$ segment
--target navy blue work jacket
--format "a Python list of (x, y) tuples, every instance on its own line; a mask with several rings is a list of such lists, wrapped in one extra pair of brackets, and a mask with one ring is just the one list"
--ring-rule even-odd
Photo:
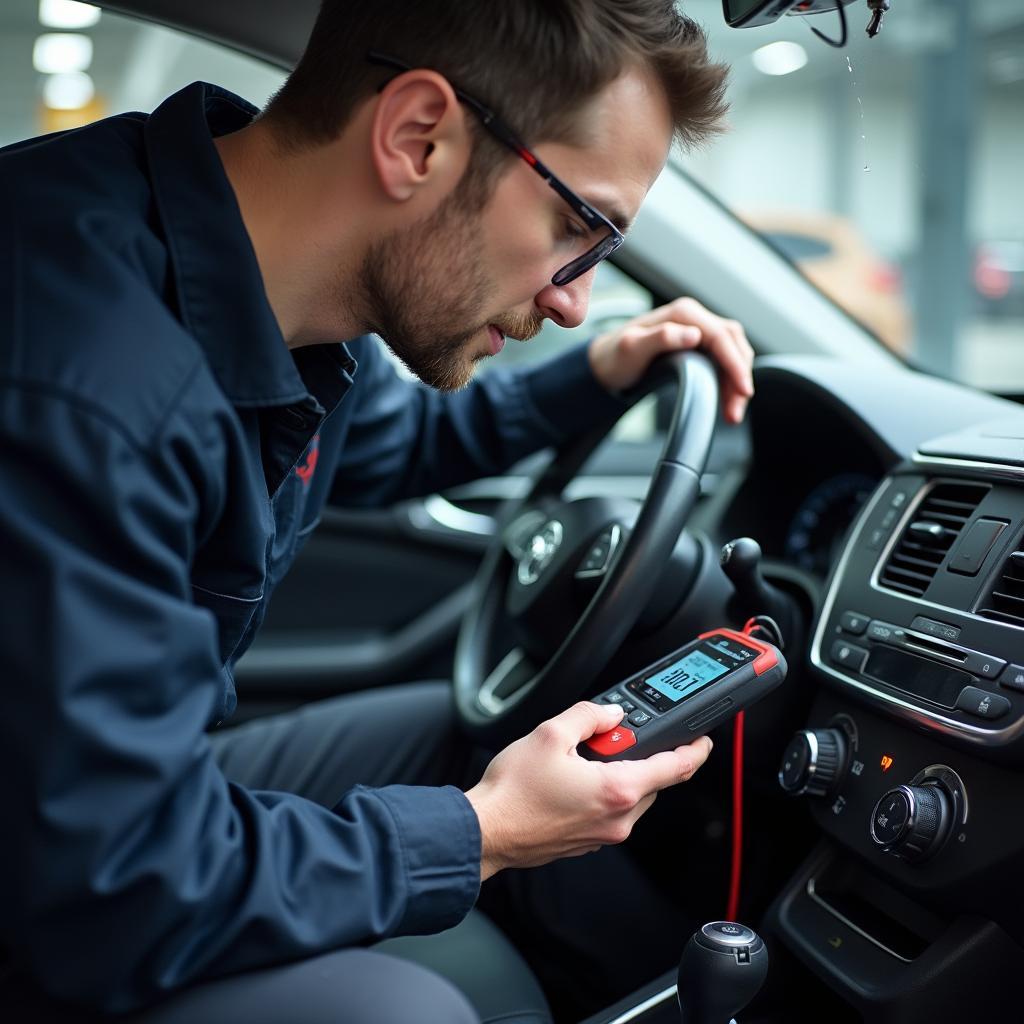
[(436, 931), (458, 923), (479, 893), (479, 824), (464, 794), (453, 788), (355, 789), (332, 811), (290, 794), (251, 791), (227, 782), (212, 757), (204, 729), (229, 715), (235, 703), (232, 668), (262, 620), (267, 600), (327, 501), (372, 507), (502, 470), (532, 450), (559, 441), (611, 408), (579, 349), (525, 373), (494, 372), (459, 394), (443, 395), (399, 378), (373, 338), (288, 351), (268, 304), (258, 264), (212, 138), (246, 125), (254, 109), (225, 91), (198, 82), (171, 97), (151, 115), (129, 114), (0, 150), (0, 800), (5, 820), (0, 852), (0, 941), (10, 961), (55, 996), (114, 1010), (135, 1007), (191, 981), (394, 935)]

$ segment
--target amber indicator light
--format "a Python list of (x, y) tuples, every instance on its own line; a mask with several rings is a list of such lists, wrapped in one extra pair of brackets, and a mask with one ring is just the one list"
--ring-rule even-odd
[(880, 763), (883, 772), (887, 772), (893, 764), (893, 758), (888, 755), (882, 755)]

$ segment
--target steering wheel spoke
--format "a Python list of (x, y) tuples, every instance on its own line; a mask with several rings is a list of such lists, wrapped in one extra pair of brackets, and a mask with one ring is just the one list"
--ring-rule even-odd
[(536, 666), (521, 648), (516, 647), (509, 651), (495, 667), (483, 682), (479, 694), (479, 705), (489, 714), (499, 716), (505, 712), (509, 706), (524, 696), (532, 680), (536, 679)]
[[(669, 563), (697, 497), (718, 414), (717, 374), (705, 355), (689, 352), (661, 356), (627, 400), (633, 403), (663, 384), (676, 385), (675, 409), (662, 455), (642, 506), (619, 497), (563, 499), (564, 490), (614, 424), (609, 422), (564, 446), (536, 477), (528, 495), (514, 512), (484, 558), (477, 577), (477, 595), (463, 621), (456, 650), (454, 679), (456, 706), (461, 724), (474, 738), (489, 744), (504, 744), (577, 700), (607, 665), (651, 601), (664, 568)], [(515, 631), (516, 646), (493, 668), (493, 650), (507, 649), (509, 628)]]

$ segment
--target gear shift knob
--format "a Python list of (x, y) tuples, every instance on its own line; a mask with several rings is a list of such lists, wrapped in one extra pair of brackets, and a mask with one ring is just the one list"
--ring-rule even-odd
[(690, 939), (682, 954), (678, 972), (678, 998), (683, 1024), (728, 1024), (755, 996), (765, 980), (768, 966), (768, 954), (764, 943), (754, 931), (745, 925), (727, 921), (715, 921), (704, 925)]

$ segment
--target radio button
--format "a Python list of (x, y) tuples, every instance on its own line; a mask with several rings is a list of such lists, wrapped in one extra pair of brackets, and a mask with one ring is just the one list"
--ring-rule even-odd
[(862, 647), (840, 640), (835, 640), (831, 648), (830, 655), (832, 661), (855, 672), (861, 672), (868, 655), (868, 651)]
[(974, 716), (989, 719), (997, 719), (1009, 712), (1011, 706), (1009, 701), (1005, 698), (988, 692), (979, 688), (969, 686), (962, 690), (956, 704), (957, 708)]
[(974, 674), (989, 679), (996, 679), (1007, 665), (1005, 661), (990, 655), (974, 651), (964, 651), (966, 656), (963, 665), (966, 670)]
[(878, 620), (872, 620), (867, 627), (866, 635), (868, 639), (877, 641), (897, 644), (902, 643), (905, 638), (905, 631), (902, 627)]
[(842, 614), (840, 622), (841, 627), (844, 631), (855, 635), (859, 635), (863, 634), (867, 627), (870, 620), (869, 617), (852, 611), (847, 611)]
[(1024, 692), (1024, 666), (1015, 664), (1009, 664), (998, 681), (1001, 686)]
[(917, 616), (912, 623), (911, 628), (922, 633), (950, 642), (955, 642), (960, 636), (961, 628), (922, 616)]

